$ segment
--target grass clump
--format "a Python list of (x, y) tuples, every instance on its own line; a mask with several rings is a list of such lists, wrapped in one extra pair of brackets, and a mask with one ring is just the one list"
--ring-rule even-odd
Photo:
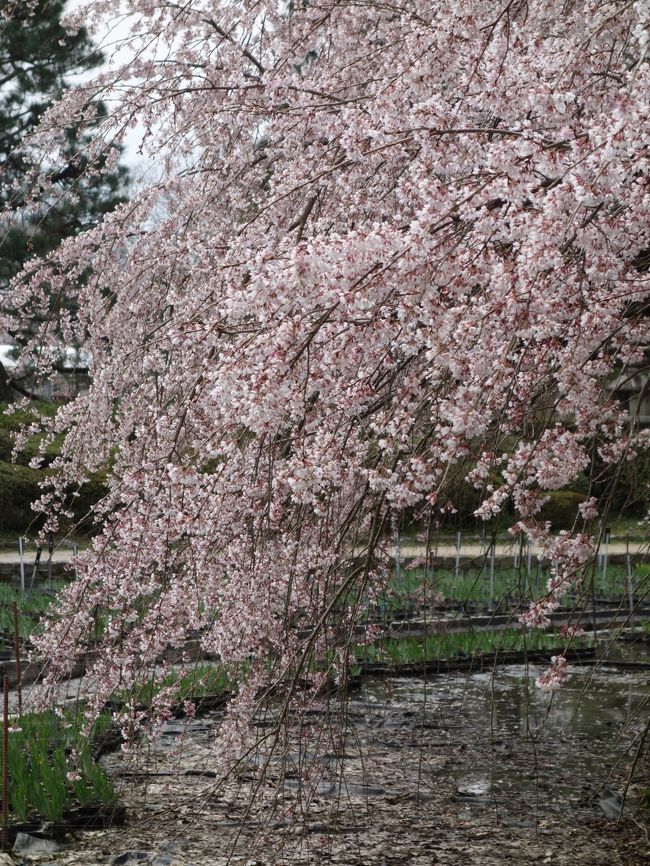
[[(414, 612), (418, 609), (437, 606), (442, 601), (460, 606), (485, 607), (491, 602), (494, 609), (526, 608), (530, 602), (544, 594), (551, 573), (547, 565), (543, 568), (536, 565), (527, 573), (525, 561), (517, 568), (497, 567), (491, 580), (488, 564), (481, 568), (463, 569), (457, 574), (450, 570), (425, 571), (421, 568), (403, 569), (398, 577), (393, 573), (386, 589), (375, 593), (373, 600), (374, 608), (379, 618), (385, 621), (396, 611), (407, 609)], [(592, 579), (596, 598), (616, 600), (627, 596), (630, 586), (625, 565), (608, 562), (606, 569), (600, 562), (595, 562), (593, 572), (586, 575), (586, 587)], [(650, 564), (638, 563), (634, 568), (630, 585), (635, 597), (647, 592)], [(566, 603), (571, 604), (570, 595)]]
[(166, 699), (171, 704), (179, 704), (185, 700), (196, 701), (206, 696), (226, 693), (233, 688), (234, 678), (232, 673), (226, 666), (217, 664), (198, 665), (188, 672), (172, 671), (162, 679), (157, 680), (153, 677), (145, 683), (141, 683), (127, 692), (119, 692), (113, 696), (113, 701), (119, 704), (134, 703), (143, 707), (150, 707), (161, 692), (168, 689)]
[[(514, 651), (526, 651), (530, 652), (556, 648), (566, 644), (566, 639), (556, 634), (537, 631), (527, 632), (515, 628), (509, 629), (451, 633), (408, 638), (386, 638), (367, 645), (355, 645), (352, 649), (352, 655), (361, 661), (380, 662), (397, 665), (428, 662), (437, 660), (473, 656), (490, 653)], [(571, 643), (572, 647), (590, 645), (591, 638), (574, 638)]]
[(10, 781), (9, 810), (16, 820), (44, 819), (50, 821), (60, 820), (65, 812), (76, 806), (102, 805), (108, 807), (116, 804), (116, 792), (101, 767), (93, 760), (92, 743), (95, 737), (105, 733), (112, 723), (111, 715), (105, 713), (96, 721), (89, 736), (83, 736), (83, 718), (80, 712), (67, 711), (58, 716), (53, 712), (27, 713), (14, 720), (9, 736), (8, 772)]
[(13, 603), (17, 604), (19, 613), (18, 620), (19, 636), (22, 642), (27, 642), (31, 635), (38, 633), (41, 629), (40, 620), (47, 611), (55, 597), (56, 593), (65, 585), (65, 581), (55, 581), (53, 585), (52, 591), (48, 592), (38, 589), (24, 594), (18, 589), (9, 584), (0, 584), (0, 639), (4, 640), (7, 648), (13, 649), (14, 641), (14, 622)]

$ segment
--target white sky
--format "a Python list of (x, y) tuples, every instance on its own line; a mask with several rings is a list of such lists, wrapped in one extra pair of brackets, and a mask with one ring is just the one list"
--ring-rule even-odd
[[(134, 175), (141, 175), (146, 171), (149, 160), (144, 159), (138, 152), (143, 133), (143, 127), (138, 126), (127, 131), (126, 135), (123, 162), (131, 168)], [(128, 30), (125, 22), (117, 19), (111, 25), (100, 32), (94, 32), (89, 28), (89, 34), (97, 48), (103, 52), (107, 60), (106, 67), (113, 52), (115, 44), (123, 37), (127, 35)], [(84, 5), (84, 0), (68, 0), (65, 8), (66, 12), (74, 10)], [(97, 69), (84, 75), (70, 77), (71, 83), (87, 80), (97, 73)], [(121, 60), (126, 59), (124, 50), (116, 55)]]

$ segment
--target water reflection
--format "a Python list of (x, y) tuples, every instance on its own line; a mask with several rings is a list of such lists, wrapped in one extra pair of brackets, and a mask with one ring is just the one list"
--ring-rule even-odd
[[(517, 799), (520, 809), (509, 810), (511, 821), (538, 820), (540, 815), (570, 809), (594, 810), (599, 789), (606, 783), (620, 788), (625, 782), (632, 757), (649, 717), (650, 671), (597, 665), (573, 666), (562, 690), (544, 692), (534, 685), (543, 668), (523, 665), (496, 668), (489, 672), (438, 675), (423, 679), (369, 680), (358, 697), (353, 700), (350, 708), (358, 726), (370, 733), (378, 731), (412, 732), (424, 746), (437, 739), (450, 745), (452, 758), (439, 768), (436, 782), (464, 807), (499, 808), (507, 824), (509, 805)], [(625, 648), (617, 652), (627, 660), (650, 662), (648, 647)], [(521, 802), (534, 804), (534, 815), (521, 816)]]

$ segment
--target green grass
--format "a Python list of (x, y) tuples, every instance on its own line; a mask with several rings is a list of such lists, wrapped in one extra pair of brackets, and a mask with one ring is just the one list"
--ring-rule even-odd
[[(466, 656), (473, 656), (487, 653), (513, 651), (532, 651), (558, 648), (567, 644), (567, 639), (556, 634), (537, 631), (527, 632), (517, 629), (508, 629), (500, 631), (494, 630), (452, 633), (409, 638), (387, 638), (368, 645), (354, 645), (350, 654), (359, 661), (382, 662), (395, 665), (415, 663)], [(593, 645), (590, 637), (571, 640), (572, 647)]]
[[(490, 594), (489, 562), (485, 567), (461, 570), (457, 576), (449, 568), (426, 572), (421, 568), (410, 570), (402, 567), (399, 579), (393, 573), (387, 587), (375, 593), (369, 606), (384, 620), (400, 609), (416, 609), (438, 603), (442, 600), (459, 605), (488, 606), (491, 600), (493, 608), (510, 609), (515, 605), (527, 606), (530, 601), (544, 595), (550, 574), (547, 568), (538, 570), (534, 560), (529, 576), (524, 563), (520, 569), (499, 567), (495, 570)], [(595, 565), (594, 584), (596, 596), (611, 599), (619, 599), (628, 593), (628, 581), (625, 566), (609, 564), (604, 572), (601, 566)], [(633, 593), (637, 596), (649, 590), (650, 564), (641, 563), (635, 567), (632, 578)], [(582, 592), (588, 592), (583, 584)], [(591, 576), (586, 578), (590, 585)]]
[(45, 614), (53, 600), (56, 592), (66, 584), (62, 581), (54, 581), (52, 594), (41, 589), (36, 589), (23, 595), (19, 589), (7, 584), (0, 584), (0, 632), (13, 636), (11, 645), (13, 645), (14, 624), (13, 603), (17, 602), (19, 613), (19, 633), (22, 640), (26, 640), (39, 630), (39, 620)]
[(112, 724), (111, 716), (105, 713), (96, 721), (89, 738), (82, 735), (83, 717), (80, 711), (67, 711), (60, 717), (51, 712), (25, 714), (19, 719), (13, 719), (9, 738), (9, 809), (15, 820), (23, 821), (39, 818), (51, 821), (59, 820), (65, 811), (75, 806), (86, 806), (93, 804), (112, 806), (116, 801), (116, 792), (104, 772), (93, 760), (91, 750), (92, 738), (106, 731)]
[[(425, 573), (421, 568), (410, 570), (402, 568), (399, 581), (393, 573), (387, 588), (375, 594), (373, 602), (381, 615), (390, 615), (392, 611), (404, 608), (416, 609), (438, 603), (442, 600), (460, 605), (468, 603), (486, 605), (490, 600), (490, 580), (488, 568), (461, 570), (457, 577), (452, 571), (446, 570)], [(529, 587), (525, 573), (511, 569), (500, 569), (495, 571), (492, 583), (492, 601), (495, 606), (500, 599), (507, 598), (513, 600), (530, 599), (536, 588), (534, 574), (530, 575), (533, 586)], [(543, 586), (543, 578), (539, 584)]]
[(120, 691), (113, 696), (113, 700), (119, 703), (134, 702), (138, 705), (146, 707), (151, 706), (154, 699), (163, 689), (171, 688), (170, 703), (179, 703), (185, 700), (197, 700), (207, 695), (221, 694), (232, 689), (235, 679), (234, 673), (223, 665), (215, 664), (198, 665), (191, 671), (183, 674), (173, 671), (161, 680), (156, 681), (152, 679), (127, 691)]

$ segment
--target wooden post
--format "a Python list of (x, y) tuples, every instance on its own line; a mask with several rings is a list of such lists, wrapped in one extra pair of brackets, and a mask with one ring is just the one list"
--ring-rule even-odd
[(48, 536), (48, 591), (52, 592), (53, 588), (52, 569), (52, 560), (54, 547), (53, 540), (53, 533), (49, 531)]
[(602, 567), (602, 556), (601, 547), (603, 536), (603, 529), (602, 520), (598, 522), (598, 533), (597, 556), (597, 565), (600, 570)]
[(399, 530), (397, 527), (395, 530), (395, 568), (396, 580), (398, 588), (400, 587), (401, 579), (401, 554), (400, 535)]
[(520, 558), (523, 545), (523, 534), (519, 540), (519, 546), (514, 548), (513, 559), (513, 569), (516, 570), (519, 568)]
[(592, 612), (592, 628), (594, 640), (596, 640), (597, 636), (597, 626), (596, 603), (595, 589), (596, 579), (596, 574), (595, 569), (592, 571), (591, 584), (591, 590)]
[(607, 587), (606, 586), (608, 559), (608, 547), (610, 540), (610, 532), (609, 528), (606, 528), (604, 534), (603, 540), (602, 567), (602, 590), (603, 596), (605, 596)]

